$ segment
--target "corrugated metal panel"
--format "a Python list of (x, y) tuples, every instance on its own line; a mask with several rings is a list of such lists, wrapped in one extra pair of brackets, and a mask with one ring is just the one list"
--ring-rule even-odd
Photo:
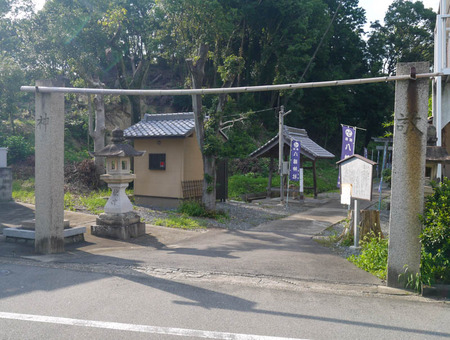
[[(287, 126), (284, 126), (284, 136), (285, 144), (290, 145), (291, 139), (299, 140), (301, 143), (301, 147), (302, 153), (308, 157), (317, 158), (334, 158), (334, 155), (323, 148), (316, 143), (308, 137), (306, 130), (302, 129), (295, 128)], [(248, 156), (252, 157), (257, 157), (263, 154), (278, 145), (278, 133), (277, 135), (259, 148), (253, 152)]]
[(292, 139), (299, 140), (301, 144), (301, 148), (305, 149), (308, 153), (312, 154), (316, 158), (334, 158), (334, 155), (323, 148), (316, 143), (308, 137), (306, 130), (302, 129), (298, 129), (286, 126), (285, 127), (285, 140), (288, 139), (289, 145)]

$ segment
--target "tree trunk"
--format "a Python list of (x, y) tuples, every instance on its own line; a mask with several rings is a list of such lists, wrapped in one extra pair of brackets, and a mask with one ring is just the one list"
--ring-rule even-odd
[[(194, 115), (196, 135), (198, 144), (202, 153), (204, 176), (203, 185), (202, 202), (208, 210), (215, 210), (215, 205), (216, 189), (215, 185), (216, 181), (215, 156), (205, 155), (204, 148), (204, 140), (205, 136), (204, 123), (204, 116), (202, 112), (202, 95), (192, 95), (192, 103)], [(208, 45), (202, 44), (199, 49), (198, 58), (197, 60), (189, 59), (186, 60), (192, 80), (192, 85), (195, 90), (202, 87), (204, 76), (205, 74), (204, 69), (207, 58), (208, 50)]]
[[(91, 100), (89, 96), (89, 134), (93, 140), (94, 148), (94, 152), (97, 152), (105, 147), (105, 134), (106, 130), (105, 121), (105, 114), (104, 99), (103, 95), (95, 95), (94, 99), (95, 115), (95, 128), (93, 122), (94, 118), (92, 113), (92, 109)], [(105, 173), (104, 157), (95, 157), (94, 161), (96, 168), (96, 172), (98, 176)]]
[(13, 135), (17, 134), (16, 133), (16, 131), (14, 121), (14, 116), (13, 111), (11, 108), (10, 111), (9, 115), (11, 127)]
[(360, 240), (364, 240), (364, 236), (372, 236), (370, 235), (373, 231), (375, 237), (379, 235), (382, 239), (384, 237), (381, 229), (379, 210), (361, 210), (361, 225)]
[(215, 157), (209, 157), (203, 156), (204, 168), (203, 193), (202, 198), (202, 202), (208, 210), (215, 210), (216, 198), (216, 161)]
[(131, 104), (131, 112), (132, 110), (131, 119), (131, 123), (132, 125), (138, 123), (141, 119), (141, 97), (139, 96), (135, 96), (131, 95), (133, 96), (128, 96), (129, 99)]

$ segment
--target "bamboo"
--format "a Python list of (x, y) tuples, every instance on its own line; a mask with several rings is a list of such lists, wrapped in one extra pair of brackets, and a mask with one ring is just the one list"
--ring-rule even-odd
[(211, 94), (232, 93), (255, 92), (274, 91), (294, 89), (305, 88), (313, 88), (341, 86), (385, 82), (392, 81), (414, 79), (438, 77), (443, 73), (424, 73), (418, 74), (413, 77), (411, 75), (389, 76), (384, 77), (366, 78), (343, 80), (326, 81), (320, 82), (298, 83), (271, 85), (252, 86), (246, 87), (218, 88), (194, 89), (160, 90), (134, 90), (112, 89), (76, 88), (59, 87), (37, 86), (21, 86), (21, 91), (28, 92), (53, 93), (97, 94), (108, 95), (128, 95), (151, 96), (165, 96), (188, 95), (204, 95)]

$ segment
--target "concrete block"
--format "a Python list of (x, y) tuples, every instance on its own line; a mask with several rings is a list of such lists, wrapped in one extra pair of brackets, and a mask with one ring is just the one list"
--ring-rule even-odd
[(0, 147), (0, 168), (6, 168), (7, 166), (7, 156), (8, 148), (4, 147)]
[(4, 167), (4, 168), (0, 167), (0, 201), (8, 201), (12, 200), (12, 170), (13, 169)]
[[(22, 229), (33, 230), (35, 230), (35, 219), (31, 219), (33, 220), (27, 220), (22, 222)], [(64, 220), (64, 229), (70, 228), (70, 221), (68, 220)]]
[(91, 226), (91, 234), (96, 236), (124, 240), (145, 235), (145, 223), (140, 222), (140, 216), (133, 212), (121, 214), (113, 214), (103, 213), (96, 219), (97, 225)]
[[(3, 234), (6, 238), (27, 239), (31, 240), (35, 240), (36, 234), (34, 230), (19, 228), (3, 228)], [(64, 238), (71, 238), (75, 236), (83, 235), (86, 231), (86, 227), (74, 227), (72, 228), (64, 229), (63, 234)]]

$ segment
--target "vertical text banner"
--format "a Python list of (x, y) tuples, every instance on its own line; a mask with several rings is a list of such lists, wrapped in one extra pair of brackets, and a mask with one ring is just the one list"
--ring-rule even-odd
[(353, 155), (354, 154), (354, 150), (356, 133), (356, 129), (352, 127), (344, 126), (342, 126), (342, 132), (343, 134), (342, 143), (341, 160)]
[(290, 165), (289, 179), (292, 181), (299, 181), (300, 177), (300, 142), (292, 139), (291, 144)]
[[(354, 154), (354, 150), (356, 134), (356, 128), (351, 127), (343, 125), (342, 126), (342, 141), (341, 160), (353, 155)], [(341, 183), (340, 182), (340, 174), (339, 172), (337, 187), (339, 188)]]

